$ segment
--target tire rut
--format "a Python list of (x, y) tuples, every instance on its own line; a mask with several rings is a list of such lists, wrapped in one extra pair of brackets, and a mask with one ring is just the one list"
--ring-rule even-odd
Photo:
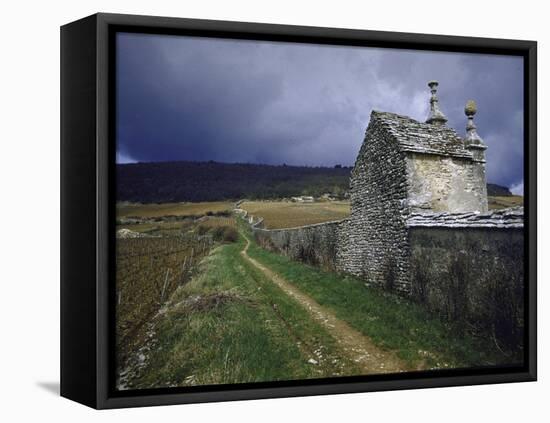
[(357, 331), (348, 324), (335, 316), (333, 312), (320, 305), (313, 299), (301, 291), (276, 273), (248, 255), (248, 250), (250, 243), (249, 237), (244, 236), (247, 242), (245, 247), (241, 252), (242, 257), (265, 274), (269, 279), (304, 308), (308, 311), (314, 320), (321, 324), (336, 341), (344, 355), (348, 357), (363, 369), (364, 374), (396, 373), (409, 370), (405, 364), (392, 352), (383, 350), (376, 346), (370, 338)]

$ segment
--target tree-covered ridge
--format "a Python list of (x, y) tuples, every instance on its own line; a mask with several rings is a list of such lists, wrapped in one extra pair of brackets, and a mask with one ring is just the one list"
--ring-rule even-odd
[[(147, 203), (214, 201), (247, 199), (274, 199), (305, 195), (317, 197), (329, 193), (338, 198), (344, 198), (348, 190), (351, 167), (312, 167), (279, 165), (239, 164), (212, 162), (179, 162), (140, 163), (132, 164), (116, 164), (117, 201), (123, 201)], [(488, 184), (488, 195), (510, 195), (508, 188), (493, 184)]]
[(117, 201), (126, 201), (147, 203), (154, 202), (198, 201), (212, 201), (247, 198), (252, 199), (270, 199), (304, 195), (317, 196), (328, 193), (338, 196), (343, 195), (348, 189), (351, 167), (306, 167), (282, 165), (278, 166), (251, 164), (233, 164), (213, 162), (163, 162), (157, 163), (117, 164)]

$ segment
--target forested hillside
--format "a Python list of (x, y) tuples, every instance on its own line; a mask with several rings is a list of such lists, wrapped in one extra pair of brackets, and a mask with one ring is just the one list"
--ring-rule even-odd
[(160, 163), (145, 163), (117, 165), (117, 201), (144, 202), (213, 201), (246, 198), (253, 199), (270, 199), (302, 195), (318, 196), (325, 193), (342, 194), (348, 190), (350, 168), (340, 167), (319, 167), (275, 166), (248, 164), (232, 164), (212, 162), (164, 162)]
[[(234, 164), (214, 162), (161, 162), (155, 163), (118, 164), (116, 168), (117, 174), (117, 201), (123, 201), (147, 203), (214, 201), (243, 199), (273, 199), (304, 195), (319, 196), (326, 193), (342, 198), (348, 190), (351, 167), (306, 167), (282, 165), (278, 166), (251, 164)], [(488, 184), (488, 194), (501, 196), (510, 195), (508, 188), (493, 184)]]

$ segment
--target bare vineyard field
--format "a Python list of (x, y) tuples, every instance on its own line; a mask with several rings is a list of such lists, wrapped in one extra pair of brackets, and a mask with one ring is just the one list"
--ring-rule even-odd
[[(146, 236), (144, 237), (118, 238), (116, 259), (117, 345), (119, 357), (122, 362), (142, 344), (147, 331), (146, 326), (178, 287), (188, 281), (200, 260), (209, 252), (214, 242), (225, 242), (229, 239), (228, 231), (237, 229), (235, 220), (228, 212), (234, 207), (232, 202), (204, 202), (206, 203), (136, 204), (117, 204), (117, 217), (137, 217), (136, 223), (118, 224), (117, 230), (126, 229)], [(221, 216), (215, 214), (223, 212)]]
[(191, 275), (194, 265), (209, 251), (212, 239), (208, 236), (201, 236), (191, 233), (169, 237), (156, 237), (121, 239), (117, 239), (116, 266), (116, 277), (117, 345), (119, 352), (119, 357), (124, 358), (144, 336), (143, 326), (154, 316), (176, 288), (187, 281)]
[(166, 221), (147, 223), (137, 223), (133, 224), (117, 225), (117, 230), (122, 229), (126, 229), (140, 233), (154, 235), (177, 235), (187, 230), (191, 230), (194, 224), (193, 219), (186, 219), (186, 220), (170, 222), (171, 221)]
[(117, 204), (117, 217), (135, 217), (150, 218), (166, 216), (200, 216), (210, 212), (216, 213), (217, 212), (229, 211), (234, 207), (232, 202), (221, 201), (219, 202), (178, 203), (146, 204), (135, 204), (121, 203)]
[(239, 206), (255, 217), (260, 217), (264, 219), (264, 224), (267, 228), (274, 229), (295, 227), (343, 219), (349, 216), (350, 212), (350, 206), (349, 202), (343, 201), (318, 202), (310, 203), (296, 203), (288, 201), (248, 201), (243, 203)]

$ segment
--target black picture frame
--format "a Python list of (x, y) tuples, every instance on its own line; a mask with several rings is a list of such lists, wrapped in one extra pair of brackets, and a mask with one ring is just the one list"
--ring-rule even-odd
[[(536, 265), (536, 225), (537, 43), (526, 41), (279, 25), (98, 13), (61, 27), (61, 395), (96, 409), (344, 393), (514, 382), (533, 381), (537, 378)], [(451, 370), (394, 375), (363, 376), (334, 379), (210, 386), (117, 392), (113, 389), (113, 292), (114, 206), (115, 202), (113, 184), (115, 160), (114, 123), (114, 35), (117, 31), (208, 36), (227, 38), (395, 48), (458, 52), (497, 53), (524, 57), (525, 238), (526, 275), (525, 316), (525, 364), (520, 368)]]

